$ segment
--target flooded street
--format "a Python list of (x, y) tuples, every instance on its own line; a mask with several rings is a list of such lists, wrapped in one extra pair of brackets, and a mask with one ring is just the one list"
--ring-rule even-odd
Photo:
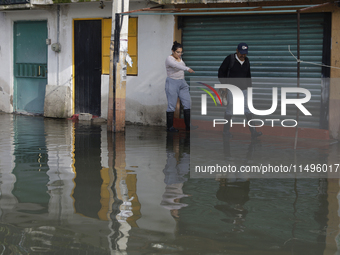
[[(191, 178), (189, 166), (190, 160), (190, 134), (185, 133), (167, 134), (164, 127), (137, 126), (127, 125), (125, 134), (108, 135), (106, 124), (92, 124), (68, 120), (7, 114), (0, 114), (0, 254), (179, 254), (340, 254), (339, 215), (339, 178), (256, 178), (233, 183), (223, 178)], [(236, 135), (235, 139), (224, 150), (224, 155), (231, 160), (257, 162), (269, 155), (271, 162), (289, 162), (295, 157), (290, 145), (295, 141), (290, 138), (263, 137), (260, 143), (250, 144), (248, 135)], [(314, 141), (301, 139), (297, 162), (306, 162), (312, 158), (319, 162), (338, 164), (340, 147), (339, 143)]]

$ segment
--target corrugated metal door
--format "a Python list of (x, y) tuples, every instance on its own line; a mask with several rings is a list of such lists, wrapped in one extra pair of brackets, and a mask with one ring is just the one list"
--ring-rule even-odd
[[(188, 66), (195, 70), (195, 74), (185, 74), (188, 82), (193, 79), (212, 84), (219, 83), (217, 79), (217, 73), (220, 65), (226, 56), (235, 52), (239, 42), (246, 42), (249, 46), (249, 52), (248, 56), (250, 61), (254, 91), (253, 101), (255, 109), (270, 109), (272, 102), (272, 87), (296, 87), (296, 78), (297, 62), (288, 49), (289, 45), (293, 54), (297, 56), (297, 21), (296, 15), (263, 15), (241, 16), (206, 16), (182, 17), (183, 39), (183, 59)], [(300, 52), (302, 60), (322, 64), (325, 53), (324, 46), (327, 41), (324, 37), (325, 26), (330, 26), (325, 14), (301, 14), (301, 21)], [(322, 66), (301, 63), (301, 87), (307, 88), (312, 94), (311, 100), (304, 105), (311, 112), (313, 116), (305, 116), (300, 114), (299, 126), (320, 128), (320, 111), (322, 107), (321, 97), (322, 89)], [(269, 118), (286, 119), (295, 119), (296, 106), (287, 107), (287, 116), (281, 116), (280, 101), (281, 92), (279, 88), (279, 103), (277, 109)], [(199, 84), (191, 82), (191, 93), (193, 105), (200, 105), (201, 101), (200, 97), (202, 90), (196, 88)], [(214, 111), (211, 115), (221, 118), (226, 107), (213, 107)], [(198, 111), (193, 111), (198, 108), (194, 106), (192, 115), (196, 118), (203, 118)], [(264, 119), (269, 116), (258, 116), (257, 118)], [(208, 104), (214, 104), (212, 100), (208, 100)]]

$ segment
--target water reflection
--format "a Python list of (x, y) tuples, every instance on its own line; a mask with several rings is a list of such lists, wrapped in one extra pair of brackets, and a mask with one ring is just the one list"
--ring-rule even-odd
[[(261, 152), (262, 145), (261, 140), (254, 139), (250, 140), (249, 145), (241, 143), (239, 144), (232, 143), (230, 139), (223, 139), (223, 156), (225, 165), (236, 165), (239, 161), (241, 164), (246, 166), (249, 165), (251, 166), (254, 162), (254, 158), (257, 162), (261, 162), (262, 156), (257, 152)], [(226, 180), (229, 182), (239, 182), (237, 181), (243, 182), (249, 180), (249, 175), (246, 173), (240, 173), (236, 172), (234, 173), (228, 173), (227, 178), (220, 178)], [(226, 175), (219, 175), (222, 176)]]
[[(339, 245), (339, 179), (251, 179), (235, 176), (213, 179), (192, 179), (189, 172), (190, 140), (188, 133), (166, 134), (163, 128), (153, 127), (128, 126), (125, 134), (107, 134), (106, 124), (74, 123), (68, 120), (45, 119), (40, 117), (0, 114), (0, 192), (0, 254), (217, 254), (337, 254)], [(268, 154), (280, 161), (292, 161), (291, 152), (286, 149), (285, 142), (279, 139), (250, 142), (248, 138), (221, 144), (224, 161), (231, 162), (237, 160), (250, 165), (259, 161)], [(339, 163), (339, 145), (309, 143), (299, 154), (303, 155), (310, 151), (312, 156), (331, 163)], [(280, 154), (275, 156), (274, 150), (280, 150)]]
[(245, 207), (245, 203), (249, 200), (249, 190), (250, 192), (249, 186), (250, 182), (249, 180), (241, 181), (230, 181), (226, 178), (222, 178), (218, 180), (219, 182), (219, 188), (216, 194), (217, 199), (221, 201), (226, 202), (225, 204), (220, 204), (213, 206), (218, 210), (224, 213), (229, 218), (225, 219), (221, 219), (223, 222), (231, 223), (235, 226), (232, 229), (233, 232), (244, 232), (245, 226), (244, 222), (245, 222), (248, 211)]
[(101, 163), (101, 127), (96, 125), (83, 125), (76, 122), (74, 132), (74, 167), (76, 174), (74, 179), (75, 187), (72, 196), (74, 199), (75, 212), (87, 217), (107, 220), (106, 215), (99, 213), (102, 209), (101, 200), (101, 188), (103, 181), (101, 173), (102, 168)]
[(179, 210), (184, 207), (189, 205), (180, 202), (180, 199), (189, 196), (183, 193), (183, 185), (186, 180), (187, 182), (187, 177), (184, 177), (189, 173), (190, 153), (189, 155), (190, 143), (190, 136), (186, 133), (182, 134), (172, 133), (167, 133), (166, 144), (167, 161), (163, 172), (165, 176), (164, 181), (166, 185), (165, 190), (161, 204), (166, 209), (170, 210), (171, 214), (174, 218), (179, 218)]
[(46, 174), (49, 169), (48, 163), (48, 156), (45, 136), (41, 136), (44, 132), (44, 118), (38, 118), (33, 122), (27, 120), (31, 117), (25, 116), (21, 118), (14, 118), (14, 153), (15, 161), (14, 159), (15, 166), (12, 172), (16, 179), (12, 192), (12, 193), (18, 201), (17, 212), (22, 212), (32, 214), (43, 214), (48, 213), (48, 204), (50, 197), (47, 191), (48, 190), (46, 185), (49, 180), (48, 175)]

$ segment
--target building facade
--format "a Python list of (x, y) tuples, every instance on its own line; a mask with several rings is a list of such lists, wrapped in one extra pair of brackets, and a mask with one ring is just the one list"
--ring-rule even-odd
[[(0, 7), (0, 66), (0, 110), (9, 113), (43, 114), (47, 117), (67, 118), (79, 113), (86, 112), (105, 118), (109, 116), (110, 100), (110, 59), (114, 30), (112, 20), (113, 14), (120, 13), (122, 18), (119, 49), (123, 53), (123, 65), (115, 74), (115, 109), (122, 112), (120, 122), (127, 122), (148, 125), (164, 125), (167, 103), (164, 90), (166, 74), (164, 64), (165, 59), (171, 52), (171, 46), (174, 39), (183, 42), (185, 54), (183, 58), (187, 65), (195, 70), (195, 75), (185, 75), (189, 84), (192, 79), (208, 80), (216, 79), (218, 67), (227, 55), (234, 52), (239, 41), (246, 41), (250, 46), (249, 57), (251, 63), (254, 88), (254, 104), (263, 109), (270, 107), (272, 83), (267, 80), (287, 79), (284, 86), (289, 86), (289, 79), (296, 79), (297, 32), (296, 11), (301, 9), (300, 38), (301, 66), (301, 84), (311, 91), (312, 97), (308, 105), (313, 118), (302, 116), (299, 123), (302, 128), (325, 131), (332, 138), (339, 139), (340, 119), (337, 110), (340, 103), (340, 93), (336, 80), (340, 75), (338, 64), (339, 7), (336, 2), (326, 4), (322, 1), (298, 1), (293, 5), (283, 1), (249, 1), (245, 4), (240, 1), (216, 2), (167, 2), (125, 1), (125, 6), (107, 1), (86, 2), (34, 1), (22, 3), (2, 1)], [(193, 104), (197, 103), (200, 95), (192, 85), (191, 92)], [(288, 109), (287, 118), (294, 116), (296, 111)], [(274, 113), (274, 118), (283, 119), (278, 113)], [(217, 117), (223, 109), (216, 110)]]

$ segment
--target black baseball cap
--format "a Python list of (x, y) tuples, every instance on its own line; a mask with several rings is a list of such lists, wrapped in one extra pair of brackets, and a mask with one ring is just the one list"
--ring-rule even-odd
[(248, 45), (245, 43), (241, 43), (238, 45), (238, 49), (239, 53), (244, 54), (248, 54)]

